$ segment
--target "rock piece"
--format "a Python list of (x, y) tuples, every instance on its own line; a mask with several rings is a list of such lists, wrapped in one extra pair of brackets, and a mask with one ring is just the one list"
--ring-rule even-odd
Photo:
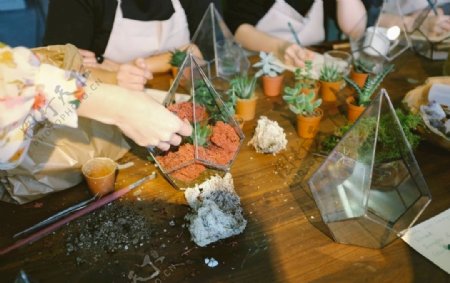
[(269, 120), (266, 116), (261, 116), (258, 121), (254, 136), (252, 138), (247, 145), (253, 145), (255, 149), (258, 153), (273, 153), (274, 155), (280, 151), (286, 148), (287, 142), (286, 136), (284, 132), (284, 129), (280, 127), (276, 121)]
[(239, 198), (234, 189), (232, 175), (228, 172), (224, 177), (216, 176), (212, 177), (203, 183), (192, 188), (187, 188), (185, 192), (185, 197), (189, 205), (192, 209), (192, 213), (186, 215), (186, 219), (190, 222), (189, 229), (193, 241), (199, 246), (203, 247), (218, 240), (227, 238), (234, 235), (240, 234), (245, 229), (247, 222), (243, 216)]

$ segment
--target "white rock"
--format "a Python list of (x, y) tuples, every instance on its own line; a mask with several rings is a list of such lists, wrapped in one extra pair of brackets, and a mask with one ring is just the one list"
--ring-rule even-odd
[(255, 149), (258, 153), (271, 153), (275, 154), (282, 150), (286, 148), (287, 142), (286, 136), (283, 128), (280, 127), (276, 121), (269, 120), (266, 116), (261, 116), (258, 120), (254, 135), (250, 141), (249, 141), (248, 145), (253, 145)]
[(192, 239), (197, 245), (202, 247), (219, 240), (242, 233), (246, 226), (247, 222), (243, 217), (239, 197), (234, 190), (232, 175), (228, 172), (224, 177), (216, 176), (212, 177), (203, 183), (192, 188), (185, 189), (185, 197), (189, 205), (192, 209), (192, 213), (188, 214), (185, 218), (189, 221), (189, 229)]
[(433, 101), (428, 104), (430, 105), (422, 105), (421, 104), (420, 109), (423, 115), (425, 115), (428, 119), (429, 120), (440, 120), (445, 118), (447, 116), (446, 115), (441, 105), (436, 102)]

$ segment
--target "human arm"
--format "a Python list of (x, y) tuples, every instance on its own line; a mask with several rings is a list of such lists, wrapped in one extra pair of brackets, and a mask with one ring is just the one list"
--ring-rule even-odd
[(364, 5), (361, 0), (336, 0), (337, 5), (336, 10), (337, 21), (339, 26), (343, 33), (347, 35), (351, 38), (358, 38), (364, 33), (366, 26), (367, 18), (367, 14)]

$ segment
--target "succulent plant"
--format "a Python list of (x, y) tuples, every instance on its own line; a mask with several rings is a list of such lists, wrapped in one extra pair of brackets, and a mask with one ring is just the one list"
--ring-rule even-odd
[(357, 85), (354, 81), (347, 77), (344, 77), (345, 81), (356, 90), (357, 94), (356, 100), (359, 106), (368, 106), (371, 101), (371, 97), (377, 89), (387, 74), (391, 73), (395, 65), (388, 65), (380, 72), (374, 76), (369, 76), (366, 81), (362, 88)]
[(324, 65), (321, 70), (319, 79), (322, 81), (329, 82), (337, 82), (342, 80), (343, 79), (343, 75), (341, 71), (339, 69), (337, 65), (331, 64), (333, 65)]
[(198, 146), (207, 146), (209, 142), (210, 136), (212, 132), (212, 131), (211, 127), (207, 124), (195, 123), (194, 128), (194, 130), (189, 138), (189, 140), (192, 144), (196, 144)]
[(170, 52), (172, 56), (171, 57), (170, 62), (169, 62), (171, 66), (178, 67), (180, 67), (187, 55), (187, 52), (183, 50), (175, 49), (175, 50)]
[(311, 60), (307, 60), (306, 62), (305, 60), (305, 64), (304, 68), (296, 68), (294, 72), (294, 77), (296, 81), (297, 82), (302, 84), (304, 88), (312, 89), (315, 88), (316, 84), (316, 79), (313, 78), (312, 70), (313, 68), (313, 64)]
[(230, 80), (230, 89), (226, 92), (228, 93), (226, 94), (238, 96), (236, 97), (243, 99), (248, 99), (253, 98), (256, 85), (256, 77), (253, 77), (245, 75), (239, 75)]
[(255, 77), (259, 77), (264, 75), (272, 77), (275, 77), (280, 74), (284, 71), (284, 68), (276, 64), (276, 59), (273, 54), (274, 53), (266, 53), (262, 51), (259, 53), (260, 61), (254, 64), (253, 67), (260, 68), (260, 69), (255, 75)]
[(362, 73), (370, 73), (372, 72), (375, 65), (374, 63), (368, 60), (361, 58), (357, 58), (359, 59), (353, 60), (353, 67), (355, 72)]
[(300, 93), (299, 89), (286, 87), (285, 90), (285, 94), (283, 98), (289, 105), (289, 109), (298, 115), (312, 116), (317, 108), (321, 105), (322, 101), (321, 99), (314, 100), (314, 92), (312, 91), (308, 94)]

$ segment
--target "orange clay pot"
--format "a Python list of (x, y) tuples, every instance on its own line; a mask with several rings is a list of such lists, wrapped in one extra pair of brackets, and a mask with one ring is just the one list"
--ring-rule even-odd
[(244, 121), (249, 121), (253, 119), (254, 119), (256, 111), (256, 101), (257, 101), (256, 97), (252, 97), (254, 98), (246, 99), (239, 99), (238, 97), (236, 104), (236, 114), (241, 117)]
[(319, 108), (317, 108), (314, 114), (316, 115), (312, 116), (309, 116), (297, 115), (297, 133), (301, 138), (310, 139), (314, 138), (315, 137), (317, 133), (319, 128), (320, 122), (323, 116), (323, 110)]
[(335, 82), (330, 82), (320, 81), (320, 93), (323, 101), (326, 102), (336, 102), (337, 100), (337, 95), (336, 95), (340, 90), (342, 86), (343, 82), (342, 79), (341, 81)]
[(308, 94), (312, 91), (314, 92), (314, 99), (315, 101), (318, 97), (320, 89), (320, 83), (317, 81), (314, 88), (303, 88), (301, 91), (302, 93), (307, 95)]
[(240, 115), (236, 114), (235, 114), (233, 118), (234, 118), (234, 119), (237, 123), (242, 130), (245, 122), (244, 120)]
[(355, 102), (355, 100), (353, 96), (349, 96), (351, 97), (347, 97), (346, 101), (347, 103), (347, 119), (352, 123), (357, 120), (362, 113), (363, 113), (366, 108), (367, 107), (362, 106), (358, 106), (354, 104)]
[(262, 77), (263, 90), (265, 95), (271, 97), (277, 96), (280, 95), (283, 83), (283, 75), (280, 75), (275, 77), (265, 76)]
[(172, 75), (174, 79), (175, 79), (179, 71), (179, 67), (176, 67), (172, 66), (171, 69)]
[(363, 87), (369, 75), (370, 74), (364, 73), (362, 73), (356, 72), (352, 70), (350, 74), (350, 79), (352, 80), (361, 88)]

